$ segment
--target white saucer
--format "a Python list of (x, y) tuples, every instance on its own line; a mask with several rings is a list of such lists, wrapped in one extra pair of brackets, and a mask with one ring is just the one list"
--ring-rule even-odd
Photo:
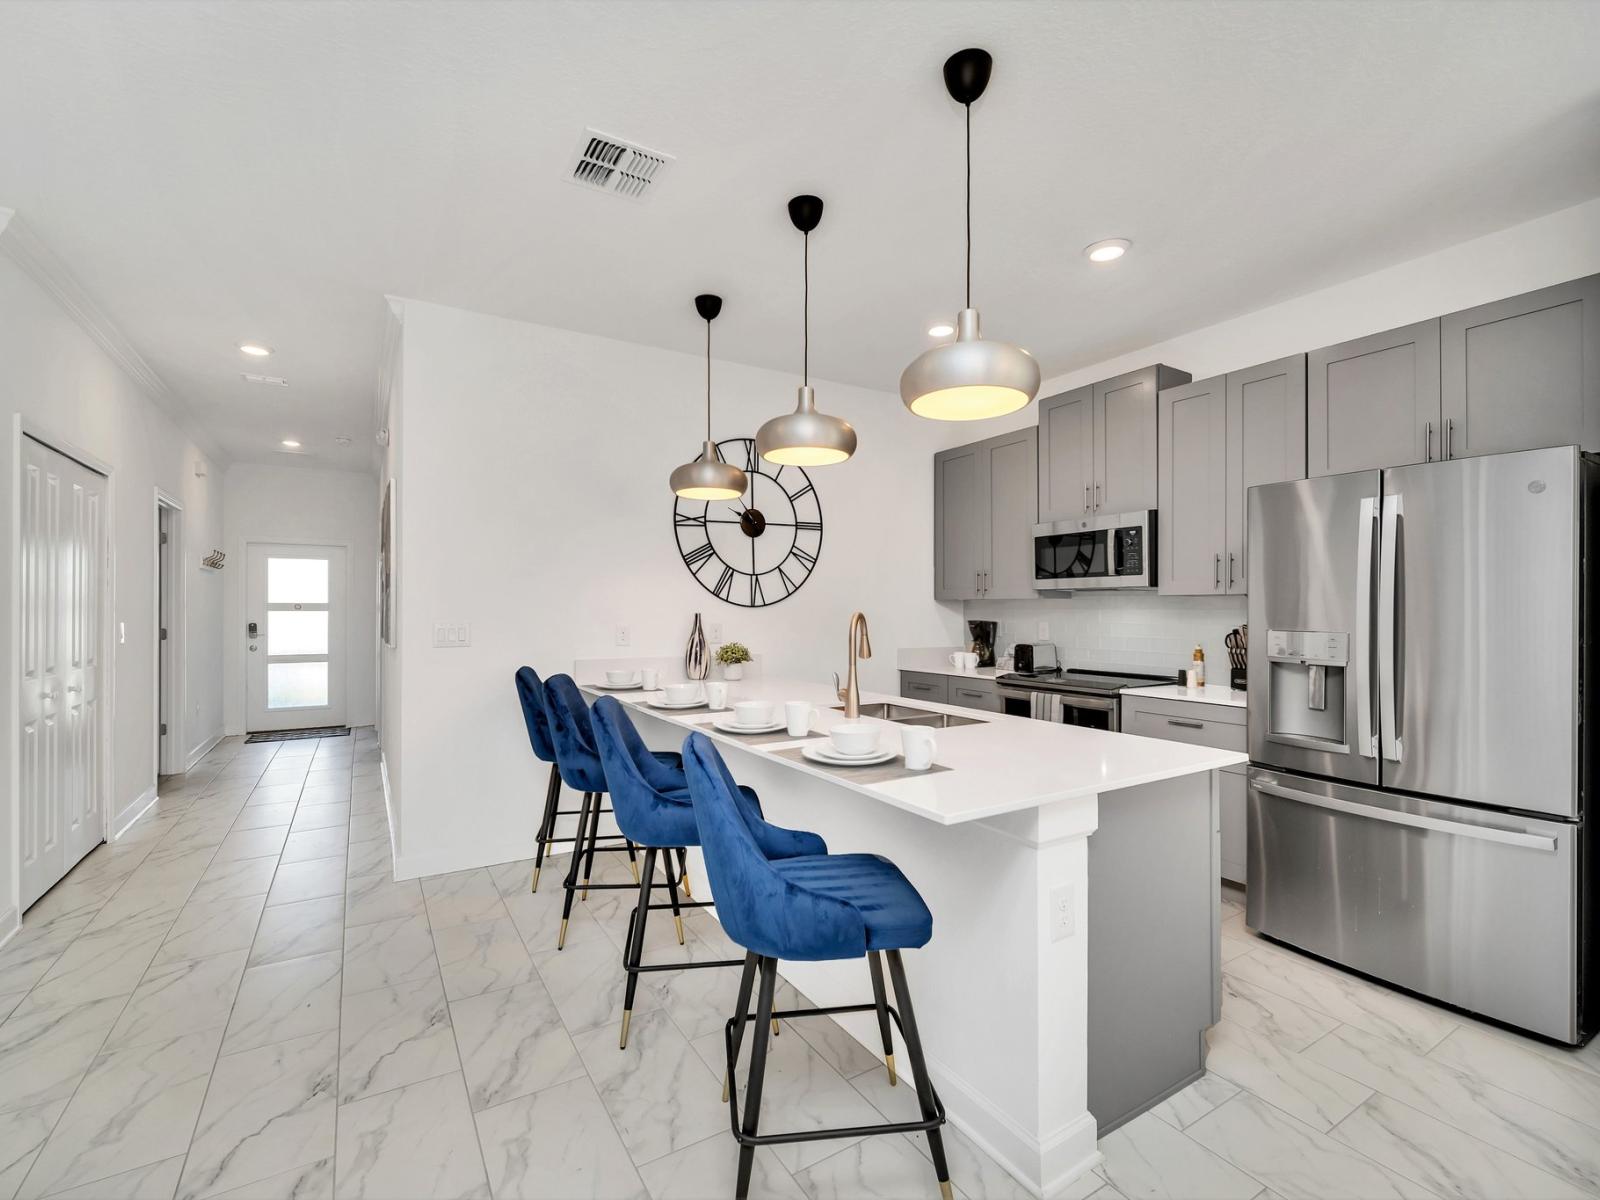
[(802, 747), (802, 756), (809, 760), (831, 766), (864, 766), (877, 765), (892, 760), (899, 752), (893, 748), (881, 748), (866, 755), (848, 756), (838, 754), (829, 743), (808, 744)]
[(692, 701), (675, 703), (664, 700), (650, 700), (646, 702), (648, 707), (664, 710), (685, 710), (706, 707), (708, 702), (704, 697)]
[(619, 691), (636, 690), (643, 687), (642, 681), (636, 679), (634, 682), (621, 685), (614, 685), (602, 682), (593, 685), (602, 690), (611, 691)]
[(714, 728), (720, 731), (732, 734), (761, 734), (774, 732), (787, 726), (786, 718), (762, 725), (754, 726), (743, 726), (732, 720), (720, 718), (712, 722)]

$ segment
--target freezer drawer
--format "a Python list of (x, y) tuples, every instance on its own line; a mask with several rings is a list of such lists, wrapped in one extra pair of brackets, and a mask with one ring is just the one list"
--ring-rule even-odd
[(1463, 807), (1252, 768), (1247, 799), (1247, 924), (1265, 934), (1341, 964), (1462, 1008), (1568, 1043), (1580, 1040), (1580, 826)]

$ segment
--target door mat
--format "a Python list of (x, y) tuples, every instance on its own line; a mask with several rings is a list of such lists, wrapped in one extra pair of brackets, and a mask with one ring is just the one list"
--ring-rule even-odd
[(351, 733), (350, 727), (327, 727), (319, 728), (251, 733), (246, 737), (245, 744), (298, 740), (310, 738), (329, 738), (347, 736)]

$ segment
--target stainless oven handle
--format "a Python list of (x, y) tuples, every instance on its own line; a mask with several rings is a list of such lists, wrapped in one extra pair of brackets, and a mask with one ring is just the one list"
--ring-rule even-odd
[(1058, 694), (1061, 706), (1089, 710), (1114, 712), (1118, 710), (1119, 701), (1115, 699), (1104, 699), (1064, 693)]
[(1557, 848), (1556, 838), (1503, 829), (1498, 827), (1468, 824), (1356, 803), (1329, 796), (1318, 795), (1258, 780), (1251, 783), (1257, 790), (1280, 798), (1341, 813), (1413, 828), (1545, 852), (1554, 852)]

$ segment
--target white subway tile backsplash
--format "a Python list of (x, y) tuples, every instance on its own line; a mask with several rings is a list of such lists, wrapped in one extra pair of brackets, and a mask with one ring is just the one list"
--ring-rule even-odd
[(1034, 641), (1038, 622), (1046, 619), (1065, 666), (1093, 667), (1175, 674), (1189, 666), (1196, 643), (1204, 648), (1209, 679), (1225, 683), (1229, 663), (1223, 640), (1228, 632), (1247, 620), (1247, 601), (1241, 596), (1181, 597), (1119, 591), (1015, 601), (968, 601), (964, 606), (965, 619), (998, 620), (997, 644), (1003, 651), (1019, 641)]

